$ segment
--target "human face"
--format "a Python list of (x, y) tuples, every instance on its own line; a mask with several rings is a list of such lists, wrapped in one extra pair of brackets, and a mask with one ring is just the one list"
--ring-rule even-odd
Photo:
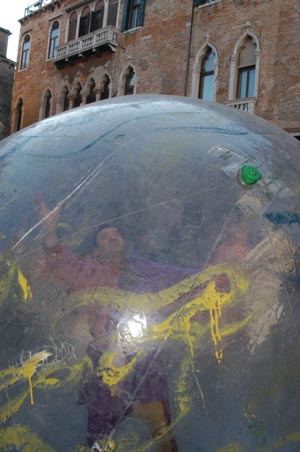
[(114, 254), (122, 252), (124, 247), (124, 243), (123, 239), (117, 229), (112, 227), (108, 227), (99, 232), (96, 237), (96, 244), (99, 251), (107, 255)]

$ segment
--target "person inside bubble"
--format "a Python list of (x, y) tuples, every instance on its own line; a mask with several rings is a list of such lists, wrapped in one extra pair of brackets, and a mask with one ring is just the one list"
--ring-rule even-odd
[[(47, 218), (43, 226), (44, 246), (46, 254), (40, 274), (48, 275), (63, 284), (68, 294), (84, 291), (89, 294), (91, 301), (80, 315), (80, 323), (87, 322), (89, 333), (92, 339), (87, 345), (86, 352), (92, 363), (93, 372), (82, 383), (79, 396), (78, 403), (86, 406), (88, 411), (87, 432), (86, 439), (88, 450), (98, 450), (109, 436), (113, 430), (122, 419), (129, 414), (144, 420), (148, 425), (154, 439), (159, 442), (159, 452), (178, 452), (176, 442), (171, 432), (171, 418), (168, 397), (168, 386), (162, 372), (164, 359), (153, 350), (148, 353), (145, 358), (137, 362), (130, 377), (121, 381), (113, 391), (100, 382), (97, 372), (100, 358), (108, 347), (112, 349), (111, 337), (115, 338), (120, 320), (120, 314), (116, 311), (97, 304), (93, 303), (93, 292), (102, 287), (120, 288), (120, 277), (126, 263), (123, 238), (118, 230), (113, 227), (107, 227), (99, 231), (96, 236), (95, 245), (90, 255), (79, 256), (67, 247), (59, 244), (56, 231), (58, 218), (61, 208), (51, 214), (41, 194), (34, 204), (40, 221)], [(121, 345), (124, 364), (132, 359), (134, 352), (126, 350)], [(71, 334), (76, 334), (76, 327)], [(135, 390), (140, 385), (139, 391)]]
[[(133, 415), (147, 422), (158, 451), (163, 452), (175, 452), (178, 448), (172, 433), (169, 404), (169, 391), (163, 368), (170, 358), (163, 355), (164, 350), (154, 344), (154, 348), (146, 341), (141, 354), (135, 348), (133, 342), (133, 349), (127, 347), (126, 341), (122, 342), (116, 343), (116, 329), (120, 328), (122, 314), (110, 306), (93, 303), (93, 298), (98, 288), (105, 287), (105, 282), (101, 281), (102, 287), (98, 283), (89, 291), (86, 278), (77, 286), (72, 285), (62, 275), (68, 268), (68, 262), (77, 270), (76, 253), (58, 244), (56, 233), (57, 218), (61, 208), (50, 212), (41, 196), (38, 201), (37, 211), (39, 216), (46, 254), (50, 260), (70, 255), (70, 260), (64, 260), (57, 277), (67, 287), (66, 308), (68, 301), (68, 290), (76, 299), (76, 292), (83, 292), (91, 302), (81, 304), (85, 315), (79, 319), (88, 323), (90, 337), (86, 347), (86, 354), (90, 359), (92, 372), (84, 375), (80, 392), (79, 402), (86, 406), (88, 411), (87, 434), (87, 449), (101, 450), (103, 444), (112, 434), (120, 422), (129, 414)], [(208, 311), (216, 314), (221, 310), (210, 297), (201, 298), (208, 287), (212, 289), (211, 294), (219, 299), (221, 293), (225, 303), (230, 301), (235, 294), (231, 290), (231, 282), (232, 272), (222, 274), (223, 267), (213, 268), (207, 272), (204, 268), (203, 273), (198, 270), (192, 279), (186, 278), (185, 272), (194, 273), (196, 269), (184, 269), (158, 264), (159, 269), (165, 269), (164, 281), (159, 277), (159, 283), (174, 292), (170, 303), (162, 304), (163, 300), (161, 291), (153, 293), (153, 299), (159, 302), (149, 311), (154, 333), (153, 340), (161, 325), (163, 334), (169, 335), (178, 328), (184, 327), (182, 333), (186, 340), (190, 321), (203, 322), (209, 332)], [(90, 256), (79, 256), (79, 260), (94, 259), (94, 255), (105, 256), (104, 263), (124, 265), (124, 240), (116, 240), (120, 244), (113, 248), (113, 259), (110, 255), (107, 236), (99, 242), (105, 244), (92, 252)], [(222, 339), (217, 337), (216, 318), (210, 318), (215, 327), (210, 329), (218, 362), (221, 358), (218, 348)], [(69, 317), (73, 307), (62, 316), (66, 321), (63, 326), (69, 326), (72, 330), (69, 337), (74, 338), (73, 318)], [(156, 262), (150, 263), (147, 272), (151, 283), (151, 264), (157, 271)], [(151, 294), (157, 290), (157, 281), (154, 277), (154, 287), (147, 287)], [(141, 314), (137, 321), (140, 327), (143, 322)], [(177, 323), (178, 314), (185, 321)], [(112, 290), (119, 284), (114, 279)], [(174, 283), (174, 273), (179, 284)], [(110, 292), (118, 296), (118, 290)], [(106, 384), (104, 377), (111, 382)], [(195, 314), (200, 314), (200, 318), (196, 318)], [(184, 369), (188, 361), (184, 360)], [(144, 287), (141, 291), (136, 293), (144, 293)], [(48, 267), (46, 262), (43, 271)], [(57, 330), (51, 328), (52, 333)]]
[(91, 255), (80, 255), (74, 252), (69, 248), (60, 244), (56, 233), (58, 216), (60, 212), (61, 208), (50, 214), (50, 213), (41, 194), (36, 201), (35, 206), (39, 220), (42, 220), (48, 216), (43, 226), (45, 256), (42, 267), (40, 271), (53, 276), (57, 281), (61, 282), (69, 293), (81, 290), (87, 290), (91, 291), (101, 287), (119, 287), (119, 277), (124, 265), (124, 242), (122, 236), (116, 228), (110, 227), (106, 227), (98, 232), (95, 239), (95, 245), (92, 251)]

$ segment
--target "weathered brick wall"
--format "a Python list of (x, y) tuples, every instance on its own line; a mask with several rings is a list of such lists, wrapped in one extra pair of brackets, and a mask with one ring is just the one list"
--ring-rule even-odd
[(12, 62), (0, 56), (0, 139), (1, 139), (7, 136), (9, 132), (9, 125), (10, 105), (12, 93), (14, 76), (14, 66)]
[[(189, 64), (193, 65), (198, 50), (207, 41), (215, 47), (218, 53), (218, 72), (216, 100), (223, 103), (229, 100), (230, 67), (234, 47), (238, 40), (247, 31), (254, 34), (258, 39), (260, 47), (260, 64), (256, 113), (291, 132), (300, 132), (300, 73), (298, 53), (300, 22), (300, 2), (296, 0), (285, 2), (278, 0), (223, 0), (219, 2), (196, 10), (193, 27), (193, 38)], [(191, 91), (191, 73), (189, 87)]]
[(270, 94), (270, 102), (273, 106), (273, 113), (274, 121), (283, 128), (291, 132), (300, 132), (300, 60), (299, 56), (300, 36), (300, 2), (293, 1), (288, 3), (282, 2), (280, 13), (280, 25), (276, 42), (276, 51), (274, 65), (273, 90)]
[[(31, 34), (30, 60), (29, 67), (24, 71), (17, 70), (16, 80), (13, 94), (12, 109), (14, 109), (17, 101), (21, 96), (24, 102), (22, 128), (38, 120), (42, 96), (46, 89), (50, 89), (52, 93), (52, 113), (56, 112), (56, 103), (61, 87), (66, 84), (71, 87), (77, 79), (84, 85), (93, 72), (99, 70), (106, 72), (111, 76), (112, 84), (112, 95), (116, 95), (118, 91), (118, 84), (122, 73), (130, 63), (135, 69), (137, 76), (137, 84), (136, 89), (138, 93), (147, 93), (184, 94), (184, 79), (185, 73), (188, 29), (186, 25), (189, 19), (191, 10), (191, 2), (187, 0), (181, 1), (174, 7), (174, 2), (170, 0), (159, 1), (155, 0), (149, 0), (146, 5), (144, 26), (124, 33), (119, 32), (117, 48), (115, 54), (109, 50), (103, 50), (99, 55), (77, 60), (74, 64), (58, 69), (52, 61), (46, 61), (50, 23), (56, 16), (60, 23), (60, 45), (64, 43), (66, 34), (67, 22), (67, 15), (65, 10), (68, 6), (78, 3), (78, 0), (62, 1), (60, 7), (56, 6), (54, 11), (44, 8), (35, 14), (24, 19), (22, 24), (18, 60), (20, 60), (21, 45), (26, 34)], [(123, 1), (120, 6), (119, 28), (121, 24), (123, 8)]]

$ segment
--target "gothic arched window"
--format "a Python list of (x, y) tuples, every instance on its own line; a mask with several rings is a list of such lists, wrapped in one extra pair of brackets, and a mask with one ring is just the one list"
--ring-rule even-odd
[(26, 35), (23, 41), (21, 56), (21, 60), (20, 67), (21, 70), (27, 68), (29, 63), (30, 42), (30, 36), (28, 35)]
[(242, 46), (239, 54), (238, 69), (237, 97), (239, 99), (254, 97), (255, 74), (256, 66), (256, 55), (255, 53), (256, 47), (251, 38), (249, 37)]
[(69, 41), (71, 41), (75, 39), (76, 38), (77, 26), (77, 13), (75, 12), (73, 12), (70, 17), (69, 20), (68, 40)]
[(52, 26), (51, 28), (49, 42), (48, 55), (48, 59), (54, 58), (55, 54), (55, 50), (58, 45), (59, 41), (59, 22), (57, 21), (55, 21)]
[(100, 96), (100, 100), (104, 100), (109, 98), (110, 92), (110, 80), (108, 76), (106, 75), (104, 79), (103, 84), (102, 91)]
[(89, 7), (86, 7), (82, 12), (80, 19), (79, 28), (79, 37), (83, 36), (89, 33), (90, 28), (91, 12)]
[(92, 103), (96, 101), (95, 85), (95, 81), (92, 79), (91, 79), (88, 86), (88, 94), (86, 100), (86, 104)]
[(136, 81), (136, 75), (132, 67), (130, 67), (125, 80), (124, 95), (129, 95), (134, 94)]
[(199, 87), (199, 98), (210, 101), (214, 100), (214, 95), (215, 59), (215, 55), (210, 47), (207, 51), (205, 56), (202, 61), (200, 74)]
[(102, 0), (100, 1), (98, 1), (93, 12), (92, 11), (91, 20), (90, 31), (92, 32), (102, 28), (103, 24), (104, 12), (104, 1)]

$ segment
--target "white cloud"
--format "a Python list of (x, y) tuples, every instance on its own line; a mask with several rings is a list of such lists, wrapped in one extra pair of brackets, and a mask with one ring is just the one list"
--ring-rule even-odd
[(9, 2), (5, 2), (2, 0), (0, 8), (0, 27), (7, 29), (13, 34), (9, 36), (8, 45), (7, 57), (15, 61), (16, 61), (17, 57), (18, 42), (19, 38), (20, 25), (18, 20), (24, 16), (25, 9), (29, 4), (34, 3), (34, 0), (10, 0)]

